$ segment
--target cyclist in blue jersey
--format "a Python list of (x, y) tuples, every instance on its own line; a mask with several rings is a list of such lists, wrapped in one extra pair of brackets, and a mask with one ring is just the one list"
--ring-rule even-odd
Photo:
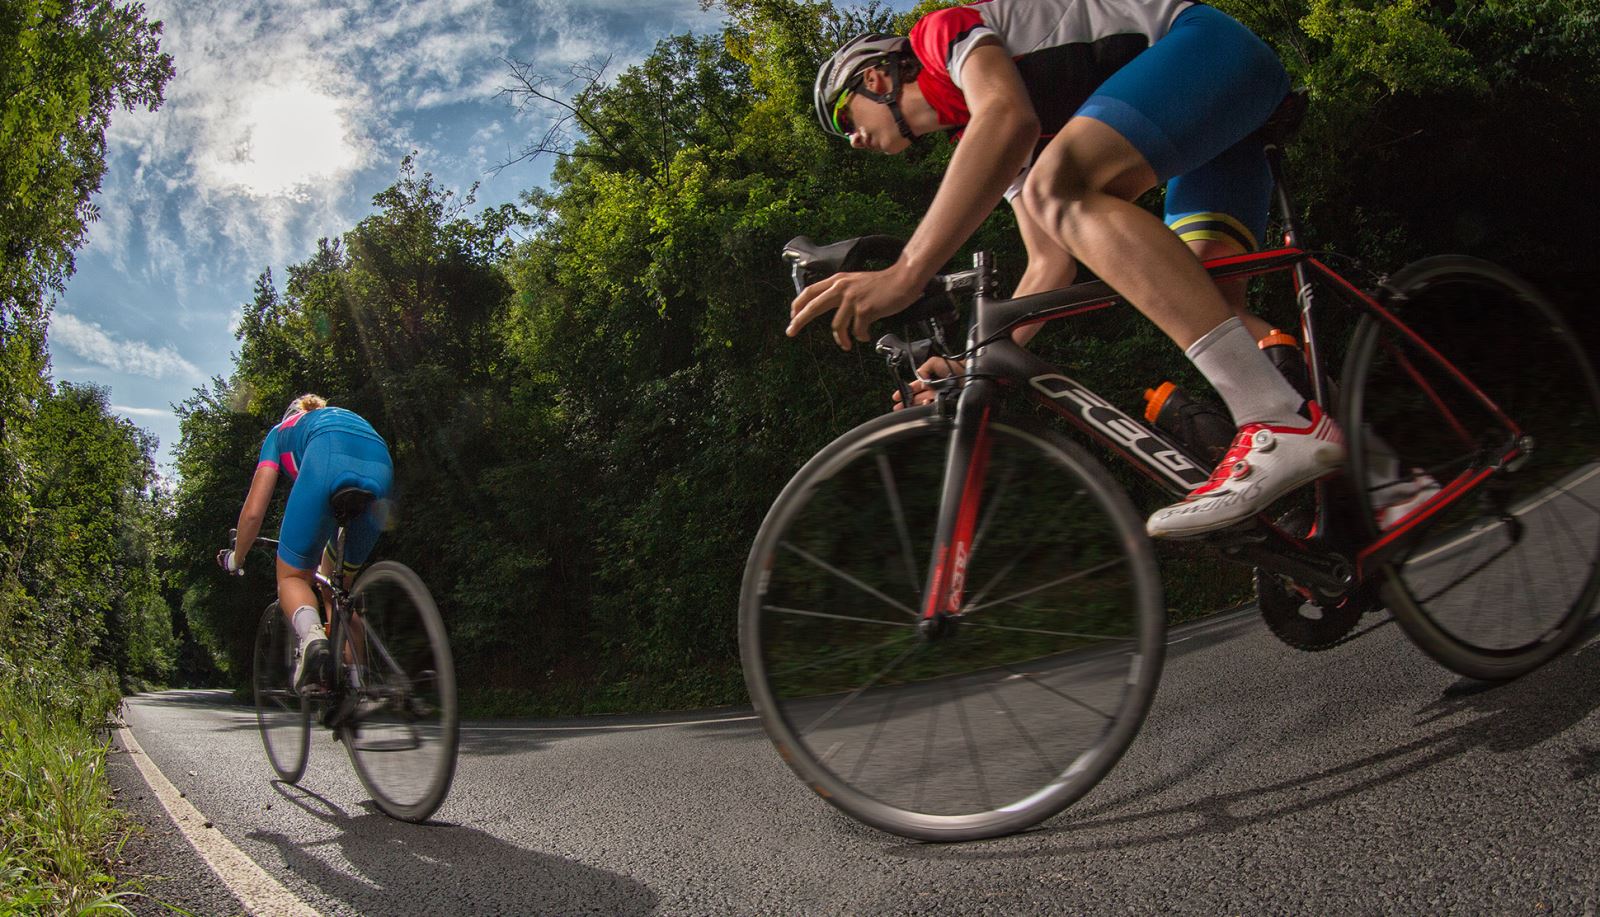
[[(338, 577), (350, 577), (367, 560), (384, 526), (394, 473), (386, 443), (365, 419), (351, 411), (328, 406), (321, 396), (306, 393), (293, 400), (263, 442), (251, 486), (238, 518), (235, 548), (219, 552), (217, 562), (230, 573), (242, 575), (245, 553), (259, 532), (281, 470), (293, 482), (280, 531), (276, 563), (276, 578), (280, 607), (295, 629), (297, 644), (293, 682), (296, 691), (324, 679), (328, 661), (328, 643), (315, 599), (313, 573), (321, 563), (324, 574), (338, 582)], [(336, 491), (356, 486), (378, 497), (364, 513), (347, 524), (343, 571), (333, 571), (327, 545), (336, 528), (329, 501)]]
[[(1067, 286), (1081, 261), (1106, 281), (1180, 346), (1226, 402), (1240, 431), (1210, 480), (1178, 503), (1155, 512), (1146, 525), (1152, 536), (1183, 537), (1221, 529), (1247, 519), (1281, 495), (1340, 468), (1344, 453), (1342, 433), (1316, 402), (1305, 402), (1256, 345), (1271, 327), (1245, 310), (1242, 285), (1219, 291), (1199, 259), (1251, 251), (1264, 233), (1272, 186), (1261, 144), (1251, 139), (1289, 89), (1287, 75), (1272, 49), (1225, 13), (1187, 0), (985, 0), (926, 14), (906, 37), (864, 34), (843, 45), (820, 69), (813, 98), (823, 127), (859, 148), (899, 154), (918, 136), (945, 130), (960, 142), (931, 206), (896, 263), (883, 271), (836, 274), (807, 288), (792, 302), (788, 335), (830, 311), (834, 338), (843, 349), (867, 338), (872, 321), (904, 310), (1003, 198), (1014, 208), (1029, 260), (1016, 296)], [(1163, 181), (1167, 185), (1165, 222), (1132, 202)], [(1014, 335), (1023, 344), (1037, 329), (1029, 326)]]

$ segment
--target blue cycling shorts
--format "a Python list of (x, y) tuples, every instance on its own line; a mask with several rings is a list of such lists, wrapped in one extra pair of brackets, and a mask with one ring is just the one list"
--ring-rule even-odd
[(1166, 222), (1186, 240), (1225, 239), (1252, 251), (1264, 234), (1273, 188), (1262, 146), (1248, 139), (1279, 106), (1289, 89), (1289, 77), (1272, 49), (1236, 20), (1209, 6), (1195, 5), (1181, 12), (1168, 33), (1107, 79), (1075, 114), (1107, 123), (1139, 150), (1166, 186)]
[(387, 448), (381, 440), (337, 429), (317, 433), (306, 445), (298, 476), (290, 492), (279, 537), (278, 558), (298, 569), (307, 570), (315, 568), (336, 527), (329, 500), (335, 492), (346, 487), (357, 487), (374, 493), (378, 499), (346, 528), (345, 561), (347, 567), (365, 563), (385, 526), (393, 480), (393, 468)]

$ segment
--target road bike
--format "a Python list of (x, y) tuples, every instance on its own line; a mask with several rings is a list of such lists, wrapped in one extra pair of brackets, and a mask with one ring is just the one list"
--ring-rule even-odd
[[(1163, 660), (1167, 611), (1152, 545), (1127, 490), (1084, 446), (1035, 420), (1055, 415), (1173, 500), (1209, 478), (1200, 447), (1143, 421), (1011, 340), (1014, 328), (1079, 316), (1124, 302), (1102, 281), (1011, 299), (997, 298), (991, 258), (977, 253), (972, 269), (939, 276), (903, 317), (917, 332), (878, 341), (899, 387), (931, 353), (962, 361), (965, 369), (933, 384), (935, 402), (882, 415), (842, 435), (807, 462), (777, 497), (753, 542), (740, 591), (740, 651), (751, 700), (784, 761), (821, 797), (864, 823), (914, 839), (961, 840), (1018, 832), (1060, 812), (1101, 781), (1132, 742), (1153, 699)], [(1303, 112), (1304, 98), (1292, 96), (1261, 134), (1275, 179), (1282, 247), (1205, 262), (1217, 280), (1289, 272), (1297, 295), (1305, 377), (1319, 403), (1332, 408), (1348, 439), (1347, 468), (1241, 524), (1199, 538), (1225, 560), (1253, 566), (1260, 609), (1276, 635), (1307, 650), (1342, 641), (1366, 613), (1387, 607), (1414, 643), (1445, 666), (1478, 680), (1513, 679), (1552, 658), (1580, 634), (1600, 588), (1600, 388), (1585, 345), (1539, 292), (1499, 267), (1470, 257), (1431, 257), (1363, 285), (1328, 266), (1335, 256), (1305, 250), (1282, 174), (1281, 146)], [(820, 246), (801, 236), (784, 249), (796, 287), (897, 254), (900, 242), (873, 236)], [(1385, 493), (1424, 486), (1435, 492), (1398, 519), (1381, 519)], [(1336, 340), (1328, 330), (1341, 314), (1355, 331)], [(972, 304), (964, 335), (957, 318), (958, 297)], [(1343, 349), (1342, 371), (1334, 379), (1331, 354)]]
[[(300, 780), (307, 765), (311, 724), (314, 716), (343, 743), (358, 776), (380, 810), (397, 819), (422, 823), (440, 807), (451, 786), (457, 759), (459, 727), (454, 668), (445, 629), (429, 590), (414, 572), (399, 562), (381, 561), (366, 567), (350, 588), (318, 571), (313, 577), (329, 606), (330, 678), (297, 694), (292, 683), (297, 636), (276, 601), (263, 610), (255, 638), (252, 679), (258, 726), (269, 761), (280, 779), (292, 785)], [(334, 571), (343, 569), (346, 524), (366, 511), (375, 495), (354, 487), (338, 490), (330, 500), (338, 528), (331, 550)], [(276, 540), (258, 537), (254, 544), (276, 549)]]

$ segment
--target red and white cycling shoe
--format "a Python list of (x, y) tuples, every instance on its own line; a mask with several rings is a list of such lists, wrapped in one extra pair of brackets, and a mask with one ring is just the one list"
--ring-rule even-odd
[(1410, 477), (1383, 487), (1374, 492), (1372, 499), (1378, 530), (1384, 531), (1400, 523), (1438, 494), (1442, 488), (1436, 479), (1420, 468), (1413, 470)]
[(1314, 401), (1305, 403), (1311, 420), (1303, 428), (1252, 422), (1240, 428), (1231, 447), (1206, 483), (1192, 491), (1184, 500), (1153, 513), (1147, 521), (1147, 532), (1153, 537), (1176, 538), (1195, 536), (1226, 528), (1249, 518), (1283, 495), (1339, 469), (1346, 454), (1341, 429)]

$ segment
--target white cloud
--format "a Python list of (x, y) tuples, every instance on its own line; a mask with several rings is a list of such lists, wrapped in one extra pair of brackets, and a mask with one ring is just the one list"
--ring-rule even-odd
[(114, 404), (110, 406), (112, 411), (132, 417), (145, 418), (155, 418), (172, 416), (172, 411), (165, 409), (134, 407)]
[(170, 347), (157, 348), (143, 342), (120, 340), (97, 324), (57, 311), (52, 318), (49, 331), (49, 341), (52, 347), (59, 346), (94, 365), (117, 372), (157, 379), (172, 378), (191, 379), (200, 377), (199, 369)]

